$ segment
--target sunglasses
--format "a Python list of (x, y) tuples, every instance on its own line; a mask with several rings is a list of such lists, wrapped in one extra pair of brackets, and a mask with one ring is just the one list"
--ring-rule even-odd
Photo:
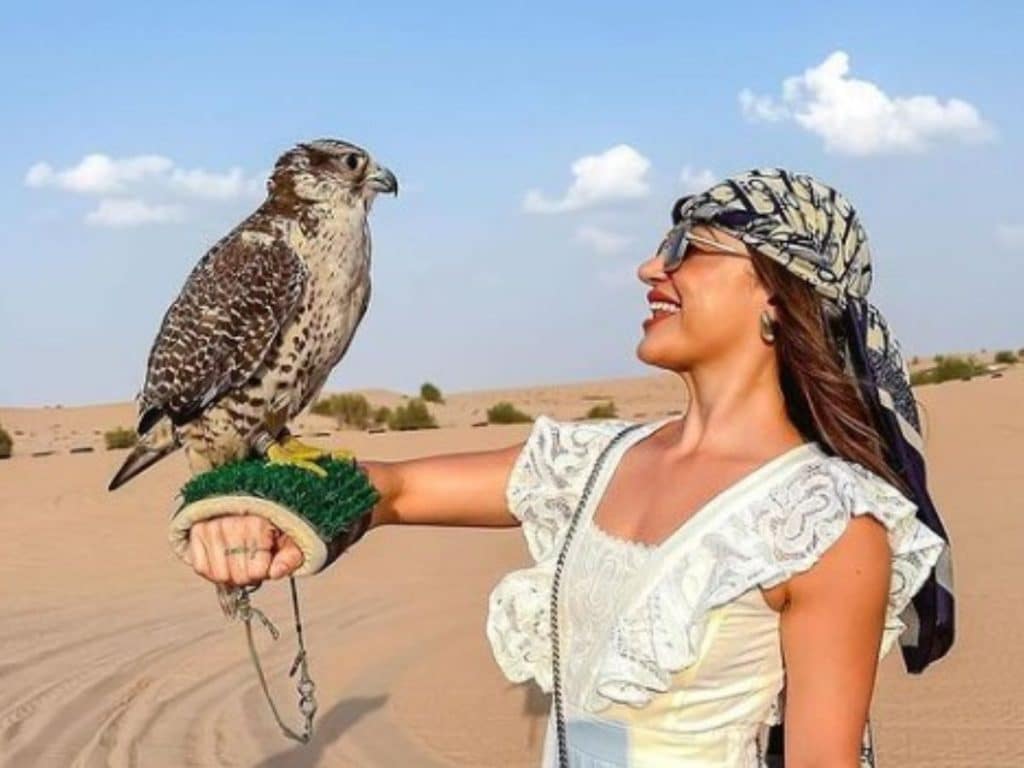
[(691, 243), (698, 246), (701, 253), (744, 258), (751, 258), (749, 253), (746, 249), (734, 246), (695, 234), (684, 227), (676, 227), (670, 232), (659, 250), (663, 257), (663, 272), (670, 273), (677, 270), (692, 253), (690, 247)]

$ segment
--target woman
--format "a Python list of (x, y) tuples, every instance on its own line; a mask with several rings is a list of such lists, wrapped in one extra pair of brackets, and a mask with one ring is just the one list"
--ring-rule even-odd
[[(900, 636), (907, 668), (918, 673), (953, 643), (953, 609), (947, 536), (926, 492), (919, 425), (905, 365), (880, 313), (864, 300), (872, 278), (866, 238), (852, 207), (838, 192), (806, 176), (775, 169), (744, 173), (675, 204), (672, 228), (657, 252), (638, 269), (652, 308), (636, 353), (645, 363), (680, 374), (689, 393), (684, 416), (646, 424), (557, 422), (541, 416), (525, 444), (502, 450), (361, 465), (382, 495), (368, 524), (521, 525), (536, 565), (507, 575), (492, 593), (486, 630), (497, 660), (511, 681), (532, 679), (555, 695), (544, 752), (544, 766), (759, 766), (778, 750), (783, 721), (786, 768), (872, 764), (867, 722), (877, 662)], [(195, 525), (190, 542), (193, 568), (208, 579), (237, 586), (283, 576), (300, 565), (302, 554), (260, 518), (240, 514)]]

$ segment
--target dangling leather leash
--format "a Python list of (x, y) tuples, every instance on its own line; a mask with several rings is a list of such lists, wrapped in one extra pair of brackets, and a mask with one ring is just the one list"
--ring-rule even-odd
[(313, 721), (317, 708), (314, 682), (309, 674), (307, 653), (305, 648), (295, 580), (289, 576), (291, 596), (298, 646), (298, 651), (289, 671), (289, 677), (294, 677), (298, 670), (300, 674), (296, 685), (299, 696), (298, 708), (304, 719), (302, 733), (297, 732), (284, 723), (272, 698), (253, 640), (252, 618), (258, 619), (276, 642), (281, 633), (261, 610), (252, 606), (249, 595), (259, 588), (260, 584), (233, 590), (233, 607), (225, 611), (230, 616), (244, 622), (249, 652), (266, 700), (277, 723), (285, 736), (306, 745), (311, 740)]

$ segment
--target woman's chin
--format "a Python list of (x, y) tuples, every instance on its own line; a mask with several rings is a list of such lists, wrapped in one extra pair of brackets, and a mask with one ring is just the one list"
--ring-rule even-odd
[(648, 365), (666, 370), (675, 372), (687, 370), (689, 366), (689, 359), (684, 350), (675, 345), (670, 346), (659, 340), (653, 338), (649, 335), (645, 335), (638, 345), (636, 351), (638, 359)]

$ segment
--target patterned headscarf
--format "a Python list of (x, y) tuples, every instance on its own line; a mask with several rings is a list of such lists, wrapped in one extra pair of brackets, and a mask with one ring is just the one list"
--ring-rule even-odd
[[(917, 518), (949, 544), (947, 533), (927, 491), (920, 422), (907, 367), (897, 343), (880, 311), (865, 299), (873, 277), (866, 235), (853, 207), (841, 194), (811, 177), (778, 169), (759, 169), (732, 177), (699, 194), (679, 199), (672, 212), (674, 225), (658, 250), (668, 263), (682, 254), (689, 229), (698, 224), (711, 225), (742, 241), (747, 247), (779, 263), (791, 273), (811, 284), (822, 299), (822, 311), (842, 329), (836, 338), (846, 370), (855, 380), (880, 432), (889, 465), (904, 482), (917, 509)], [(950, 551), (948, 546), (904, 616), (908, 626), (899, 639), (906, 670), (916, 674), (947, 653), (954, 639), (954, 604)]]
[[(880, 311), (866, 300), (873, 274), (866, 234), (851, 203), (838, 192), (809, 176), (778, 169), (759, 169), (734, 176), (697, 195), (681, 198), (673, 208), (673, 227), (661, 245), (660, 254), (670, 261), (678, 248), (686, 248), (685, 233), (696, 224), (711, 225), (742, 241), (746, 246), (784, 266), (788, 271), (811, 284), (822, 299), (822, 308), (826, 315), (841, 320), (840, 353), (849, 374), (854, 377), (880, 431), (889, 464), (905, 483), (917, 508), (917, 518), (948, 543), (947, 533), (926, 489), (922, 434), (916, 403), (911, 391), (909, 371), (898, 344)], [(949, 651), (954, 637), (954, 606), (949, 546), (914, 599), (907, 629), (900, 639), (905, 664), (909, 672), (919, 672)]]

